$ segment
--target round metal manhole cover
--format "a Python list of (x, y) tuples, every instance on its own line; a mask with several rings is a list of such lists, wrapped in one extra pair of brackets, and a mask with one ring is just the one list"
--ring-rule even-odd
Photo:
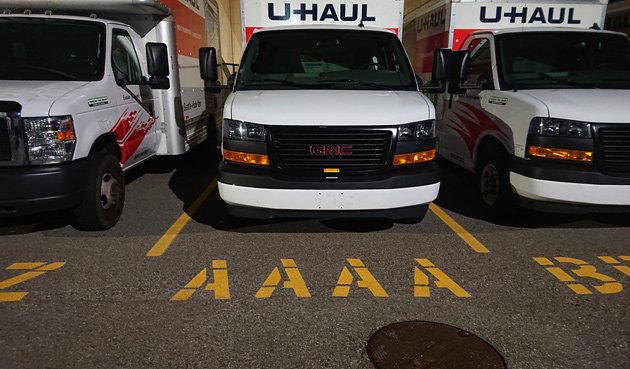
[(391, 324), (382, 328), (369, 339), (367, 347), (367, 352), (372, 363), (378, 369), (505, 369), (506, 365), (504, 359), (492, 346), (482, 339), (468, 332), (453, 326), (438, 323), (422, 321), (410, 321)]

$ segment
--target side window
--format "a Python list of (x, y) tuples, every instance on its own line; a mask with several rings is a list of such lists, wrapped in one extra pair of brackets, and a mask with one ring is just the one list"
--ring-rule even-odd
[(490, 43), (488, 39), (475, 39), (469, 45), (468, 49), (471, 53), (471, 62), (470, 62), (468, 78), (465, 85), (475, 85), (485, 80), (485, 82), (483, 90), (494, 89), (492, 69), (491, 52)]
[(113, 29), (112, 48), (112, 62), (113, 66), (126, 75), (129, 81), (140, 81), (142, 76), (140, 65), (131, 37), (127, 31), (119, 29)]

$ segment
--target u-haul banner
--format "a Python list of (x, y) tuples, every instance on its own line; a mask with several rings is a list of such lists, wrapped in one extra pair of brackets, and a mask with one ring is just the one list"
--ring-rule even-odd
[(603, 28), (606, 6), (599, 4), (557, 3), (548, 4), (540, 3), (483, 3), (453, 3), (452, 8), (450, 29), (453, 31), (450, 37), (449, 45), (454, 49), (458, 49), (468, 34), (476, 30), (530, 27), (561, 27), (588, 28), (596, 24)]
[(199, 47), (206, 46), (205, 17), (205, 10), (204, 5), (205, 0), (160, 0), (163, 4), (170, 8), (175, 17), (176, 25), (176, 41), (179, 55), (195, 58), (198, 58), (198, 51)]
[(366, 27), (373, 27), (389, 29), (397, 33), (401, 38), (404, 9), (404, 0), (302, 0), (241, 0), (241, 4), (244, 46), (247, 43), (255, 30), (268, 27), (294, 25), (319, 24), (334, 24), (358, 26), (361, 20)]

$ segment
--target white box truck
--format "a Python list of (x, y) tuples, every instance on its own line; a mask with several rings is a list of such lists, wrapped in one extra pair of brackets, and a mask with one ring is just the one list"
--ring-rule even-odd
[[(403, 13), (403, 0), (383, 0), (336, 2), (313, 0), (299, 2), (248, 0), (242, 2), (243, 36), (247, 44), (238, 73), (232, 80), (232, 90), (224, 109), (223, 160), (219, 167), (218, 184), (220, 196), (227, 204), (229, 213), (239, 217), (262, 218), (285, 217), (382, 217), (418, 220), (425, 214), (429, 203), (436, 198), (439, 188), (439, 170), (435, 162), (434, 107), (421, 92), (399, 37)], [(438, 69), (436, 79), (441, 79)]]
[(448, 93), (442, 94), (437, 102), (438, 155), (476, 174), (481, 203), (496, 214), (508, 209), (516, 202), (526, 207), (549, 211), (583, 213), (597, 211), (629, 211), (630, 201), (630, 50), (628, 38), (625, 34), (593, 29), (603, 25), (607, 1), (543, 2), (516, 3), (510, 2), (458, 2), (442, 1), (429, 4), (408, 19), (406, 32), (415, 33), (416, 66), (420, 72), (426, 69), (425, 53), (432, 52), (433, 46), (460, 49), (465, 56), (462, 69), (452, 75)]
[(41, 212), (73, 208), (78, 227), (89, 230), (104, 230), (116, 224), (122, 212), (125, 197), (123, 173), (154, 156), (182, 154), (217, 131), (213, 116), (221, 117), (222, 102), (204, 92), (204, 83), (199, 74), (198, 49), (207, 46), (218, 30), (216, 7), (211, 1), (155, 0), (60, 1), (34, 0), (14, 1), (0, 0), (0, 47), (3, 51), (0, 60), (0, 217), (12, 217)]

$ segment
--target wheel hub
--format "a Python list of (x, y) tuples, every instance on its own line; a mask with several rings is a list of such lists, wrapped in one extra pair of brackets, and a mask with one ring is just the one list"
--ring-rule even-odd
[(499, 172), (495, 165), (491, 164), (487, 164), (483, 169), (481, 176), (481, 195), (484, 202), (488, 205), (492, 206), (497, 202), (499, 195), (499, 189), (500, 185), (499, 176)]
[(111, 175), (112, 174), (108, 172), (103, 175), (101, 183), (101, 187), (100, 198), (102, 206), (104, 210), (108, 210), (113, 207), (117, 205), (119, 200), (121, 187), (119, 181)]

